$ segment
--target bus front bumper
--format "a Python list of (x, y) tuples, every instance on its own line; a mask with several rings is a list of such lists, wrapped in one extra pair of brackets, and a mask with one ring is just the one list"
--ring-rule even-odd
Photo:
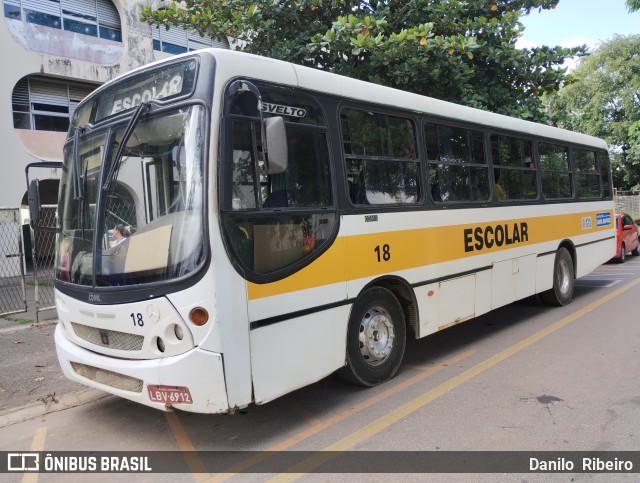
[(163, 410), (180, 409), (185, 411), (201, 413), (224, 413), (229, 412), (224, 375), (222, 355), (196, 348), (177, 356), (147, 360), (120, 359), (98, 354), (75, 345), (66, 337), (64, 324), (58, 323), (55, 332), (55, 344), (60, 365), (66, 377), (76, 382), (152, 407)]

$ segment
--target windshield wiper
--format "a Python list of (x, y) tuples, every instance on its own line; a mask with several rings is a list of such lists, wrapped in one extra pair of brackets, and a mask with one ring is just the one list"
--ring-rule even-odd
[(82, 200), (84, 197), (84, 192), (81, 177), (81, 164), (79, 154), (80, 136), (84, 133), (85, 129), (82, 127), (76, 127), (74, 130), (74, 136), (72, 157), (73, 159), (73, 170), (72, 168), (73, 176), (74, 200)]
[(81, 196), (76, 199), (79, 201), (79, 214), (81, 225), (82, 237), (84, 238), (85, 234), (86, 224), (86, 216), (89, 211), (87, 206), (88, 202), (88, 199), (84, 197), (87, 187), (87, 167), (85, 166), (84, 172), (82, 176), (78, 175), (79, 189)]
[(86, 131), (85, 127), (75, 127), (74, 132), (74, 137), (72, 153), (72, 159), (73, 167), (72, 172), (74, 195), (74, 201), (79, 201), (79, 215), (80, 225), (82, 232), (83, 239), (86, 225), (85, 215), (86, 217), (85, 201), (86, 185), (87, 181), (86, 176), (86, 167), (84, 173), (82, 173), (82, 165), (79, 154), (80, 138)]
[(114, 156), (112, 157), (113, 161), (109, 167), (109, 170), (102, 186), (102, 191), (108, 190), (114, 176), (121, 161), (120, 159), (123, 153), (125, 147), (139, 119), (150, 107), (150, 102), (142, 102), (136, 109), (125, 128), (121, 141)]

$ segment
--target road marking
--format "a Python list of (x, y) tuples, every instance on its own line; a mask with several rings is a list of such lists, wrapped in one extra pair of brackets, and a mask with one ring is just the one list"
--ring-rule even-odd
[(456, 355), (435, 366), (427, 367), (416, 367), (421, 372), (379, 393), (344, 411), (317, 423), (303, 431), (292, 436), (266, 449), (264, 453), (254, 456), (223, 472), (208, 479), (206, 483), (221, 482), (262, 462), (271, 456), (266, 452), (283, 451), (314, 435), (375, 404), (450, 366), (458, 363), (475, 353), (477, 351), (472, 349)]
[[(617, 279), (613, 280), (607, 279), (599, 279), (595, 278), (593, 279), (583, 280), (579, 280), (575, 282), (575, 286), (579, 287), (596, 288), (609, 288), (623, 281), (622, 279)], [(601, 281), (603, 283), (597, 283)]]
[[(32, 452), (40, 452), (44, 451), (45, 439), (46, 439), (47, 427), (42, 427), (37, 429), (36, 430), (32, 442), (30, 450)], [(38, 473), (26, 473), (22, 479), (22, 483), (37, 483), (38, 479)]]
[(481, 374), (506, 359), (538, 342), (547, 336), (555, 332), (636, 286), (640, 283), (640, 279), (635, 280), (585, 307), (539, 331), (506, 349), (494, 355), (436, 387), (432, 390), (397, 408), (357, 431), (322, 450), (269, 481), (294, 481), (303, 475), (312, 471), (335, 457), (335, 453), (332, 452), (349, 450), (359, 443), (369, 438), (473, 378)]
[(208, 474), (198, 454), (196, 449), (187, 434), (183, 426), (175, 412), (164, 412), (165, 416), (175, 439), (180, 449), (183, 453), (188, 465), (191, 470), (194, 480), (200, 482), (207, 478)]
[(603, 272), (597, 271), (599, 272), (594, 272), (585, 276), (580, 278), (591, 277), (613, 276), (626, 275), (634, 275), (638, 273), (639, 272), (633, 272), (611, 271), (601, 271)]

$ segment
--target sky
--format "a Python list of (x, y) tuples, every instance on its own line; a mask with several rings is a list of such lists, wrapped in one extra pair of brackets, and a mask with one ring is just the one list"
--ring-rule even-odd
[(521, 48), (529, 48), (543, 45), (568, 47), (587, 44), (591, 50), (599, 44), (610, 39), (616, 34), (623, 35), (640, 34), (640, 11), (633, 13), (629, 13), (624, 0), (559, 0), (557, 7), (552, 10), (543, 10), (540, 14), (536, 8), (527, 16), (522, 16), (521, 21), (525, 27), (522, 37), (516, 45)]

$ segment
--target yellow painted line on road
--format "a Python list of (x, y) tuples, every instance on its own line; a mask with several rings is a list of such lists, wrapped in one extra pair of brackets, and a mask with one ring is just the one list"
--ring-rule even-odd
[[(47, 428), (42, 426), (35, 431), (30, 450), (32, 452), (40, 452), (44, 451), (44, 447), (46, 438)], [(38, 473), (26, 473), (22, 479), (22, 483), (37, 483), (38, 479)]]
[(248, 459), (237, 465), (207, 480), (207, 483), (220, 482), (230, 478), (238, 473), (243, 472), (269, 458), (270, 454), (266, 452), (283, 451), (312, 436), (383, 400), (448, 367), (460, 362), (476, 352), (475, 350), (467, 350), (448, 359), (437, 365), (430, 367), (416, 367), (421, 372), (373, 396), (350, 408), (331, 417), (321, 421), (269, 448), (265, 452)]
[(583, 308), (543, 329), (508, 348), (492, 356), (415, 399), (397, 408), (384, 416), (378, 418), (372, 423), (331, 445), (309, 458), (269, 481), (294, 481), (303, 475), (310, 472), (334, 458), (336, 451), (346, 451), (383, 430), (440, 397), (496, 365), (506, 359), (538, 342), (547, 336), (553, 333), (640, 284), (640, 278), (607, 295)]
[(183, 426), (175, 412), (164, 412), (165, 416), (175, 439), (180, 449), (183, 453), (188, 465), (191, 470), (194, 480), (199, 482), (204, 480), (209, 476), (199, 456), (195, 447), (188, 436)]

